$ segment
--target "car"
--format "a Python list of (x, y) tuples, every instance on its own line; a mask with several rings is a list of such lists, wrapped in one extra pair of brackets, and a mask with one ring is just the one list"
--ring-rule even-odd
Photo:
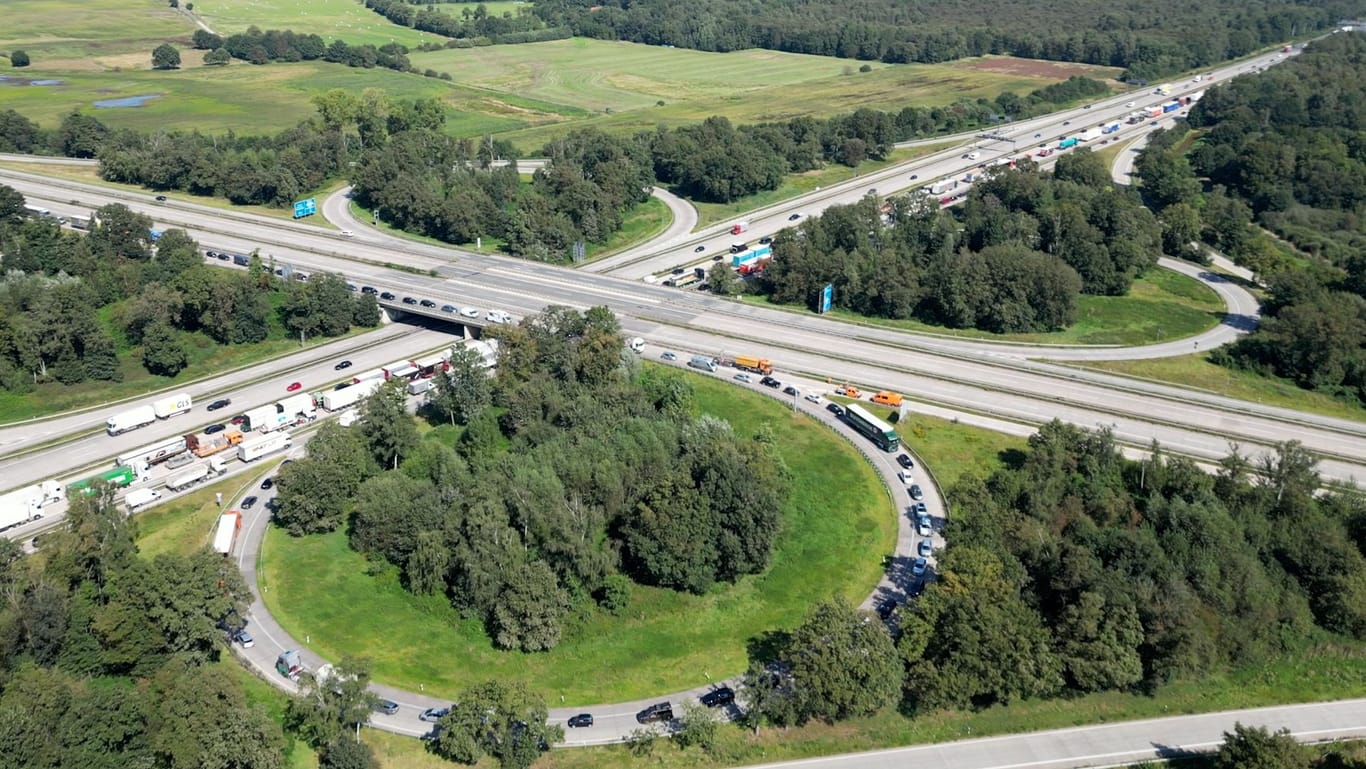
[(400, 707), (398, 703), (387, 699), (379, 699), (374, 702), (373, 707), (374, 711), (389, 715), (393, 715), (397, 713)]
[(460, 310), (460, 315), (469, 318), (478, 318), (480, 314), (480, 310), (476, 308), (467, 307)]
[(341, 230), (340, 235), (345, 238), (350, 238), (354, 236), (354, 232), (350, 230)]
[(392, 301), (397, 298), (395, 294), (391, 292), (385, 291), (380, 294), (380, 299), (388, 301)]
[(1084, 105), (1084, 109), (1088, 110), (1092, 108), (1093, 105), (1087, 104), (1088, 105)]
[(878, 194), (877, 193), (877, 188), (869, 188), (865, 194), (870, 196)]
[(1070, 126), (1071, 122), (1069, 121), (1064, 121), (1063, 125), (1066, 126)]
[(349, 360), (343, 360), (334, 365), (334, 370), (342, 370), (350, 368), (354, 364)]
[(916, 501), (922, 500), (924, 495), (921, 488), (918, 484), (914, 484), (909, 487), (909, 494), (912, 499)]
[(354, 293), (359, 291), (359, 287), (356, 285), (348, 282), (347, 287), (349, 291)]
[(719, 254), (712, 256), (712, 261), (715, 262), (719, 262), (723, 260), (724, 256), (720, 254)]
[(800, 213), (793, 213), (788, 217), (788, 221), (795, 221), (801, 218), (802, 214)]
[(1136, 106), (1136, 102), (1132, 101), (1126, 103), (1126, 108), (1132, 108)]
[(759, 381), (762, 385), (773, 388), (777, 388), (781, 387), (781, 382), (773, 377), (771, 376), (765, 376)]
[(800, 390), (793, 386), (788, 386), (783, 389), (784, 394), (796, 397), (800, 395)]
[(750, 374), (746, 373), (739, 373), (734, 375), (733, 379), (740, 382), (745, 383), (752, 383), (752, 378)]
[(767, 236), (759, 238), (759, 242), (761, 245), (766, 244), (771, 244), (774, 238)]
[(452, 304), (441, 305), (440, 311), (447, 313), (455, 313), (459, 310)]
[(211, 250), (206, 250), (205, 253), (206, 257), (211, 258), (217, 258), (219, 255), (217, 251)]
[(844, 409), (840, 404), (832, 402), (826, 405), (826, 410), (838, 417), (842, 417), (844, 413)]
[(267, 476), (260, 485), (260, 490), (268, 490), (273, 488), (274, 484), (273, 478)]
[(374, 295), (377, 293), (377, 289), (371, 286), (361, 286), (361, 294)]
[(914, 462), (908, 454), (904, 453), (897, 456), (897, 461), (900, 466), (907, 469), (912, 469), (914, 466)]
[(287, 386), (287, 392), (294, 392), (300, 390), (302, 386), (301, 382), (294, 382)]
[(926, 573), (928, 566), (928, 562), (926, 558), (922, 557), (917, 557), (912, 564), (912, 574), (915, 576), (921, 576)]
[(240, 506), (244, 510), (252, 508), (258, 502), (258, 497), (253, 495), (244, 498)]
[(570, 717), (567, 722), (568, 727), (575, 728), (591, 727), (594, 723), (594, 719), (592, 715), (587, 713), (582, 713)]
[(930, 520), (928, 517), (919, 517), (916, 522), (916, 530), (918, 535), (924, 537), (932, 536), (932, 528)]
[(680, 275), (685, 272), (685, 268), (681, 267), (676, 267), (671, 270), (671, 274), (676, 275)]
[(918, 174), (911, 174), (909, 178), (913, 181), (918, 179)]
[(898, 607), (896, 600), (889, 597), (879, 600), (876, 604), (875, 608), (879, 617), (885, 621), (889, 619)]
[(711, 708), (726, 705), (734, 702), (735, 696), (734, 690), (727, 686), (722, 686), (705, 693), (699, 698), (700, 702), (705, 706)]
[(926, 518), (928, 521), (928, 510), (925, 502), (914, 502), (911, 506), (911, 512), (918, 518)]
[(210, 425), (203, 430), (204, 434), (209, 435), (224, 431), (226, 428), (225, 424), (218, 424)]
[(694, 248), (694, 253), (700, 253), (706, 250), (706, 245), (699, 245)]
[(660, 356), (662, 360), (673, 361), (677, 360), (677, 354), (671, 351), (664, 351)]
[(1042, 135), (1042, 133), (1036, 133), (1033, 138), (1040, 138)]
[(804, 396), (805, 400), (814, 403), (820, 403), (821, 399), (821, 395), (819, 393), (811, 392)]
[(161, 203), (165, 202), (169, 199), (164, 195), (158, 195), (155, 197), (155, 201)]
[(427, 722), (435, 722), (449, 713), (450, 707), (441, 707), (439, 708), (430, 708), (422, 712), (419, 716), (420, 720)]
[(215, 411), (226, 407), (231, 404), (231, 400), (226, 398), (218, 399), (208, 404), (207, 409), (209, 411)]
[(243, 648), (252, 648), (254, 645), (254, 638), (249, 632), (244, 629), (237, 629), (232, 636), (232, 640), (237, 643)]
[(233, 258), (231, 255), (220, 251), (217, 255), (217, 259), (221, 261), (229, 261)]
[(419, 303), (421, 307), (428, 308), (436, 308), (437, 306), (435, 302), (429, 299), (422, 299)]
[(921, 539), (917, 547), (917, 552), (920, 557), (929, 557), (933, 552), (933, 545), (931, 539)]
[(293, 274), (294, 279), (301, 282), (307, 282), (309, 279), (309, 274), (307, 273), (295, 271)]
[(667, 702), (662, 702), (650, 706), (644, 709), (637, 714), (636, 719), (640, 724), (645, 724), (664, 721), (665, 722), (673, 720), (673, 713), (671, 704)]
[(406, 296), (401, 299), (403, 304), (410, 305), (417, 305), (419, 301), (415, 298), (410, 296)]
[(241, 425), (247, 421), (246, 415), (238, 415), (229, 420), (229, 423), (235, 426)]
[(486, 316), (486, 320), (493, 323), (506, 323), (511, 321), (511, 316), (504, 311), (496, 310), (491, 310)]

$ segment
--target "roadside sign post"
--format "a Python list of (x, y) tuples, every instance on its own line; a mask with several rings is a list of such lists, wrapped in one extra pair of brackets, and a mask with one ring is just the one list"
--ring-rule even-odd
[(316, 202), (316, 198), (309, 198), (304, 200), (298, 201), (293, 204), (293, 218), (298, 219), (313, 215), (315, 214), (317, 209)]
[(827, 284), (822, 290), (820, 298), (818, 312), (821, 314), (827, 313), (832, 307), (833, 293), (833, 284)]

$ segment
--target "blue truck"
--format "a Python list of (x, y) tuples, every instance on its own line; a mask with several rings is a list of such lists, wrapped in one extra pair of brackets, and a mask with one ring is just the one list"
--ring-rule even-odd
[(1163, 105), (1162, 110), (1164, 114), (1176, 111), (1182, 107), (1180, 101), (1173, 101)]
[(1064, 138), (1059, 144), (1058, 147), (1059, 150), (1067, 149), (1076, 146), (1079, 140), (1075, 137)]
[(1102, 128), (1102, 134), (1112, 134), (1118, 132), (1120, 128), (1120, 123), (1113, 123), (1113, 124), (1106, 126)]

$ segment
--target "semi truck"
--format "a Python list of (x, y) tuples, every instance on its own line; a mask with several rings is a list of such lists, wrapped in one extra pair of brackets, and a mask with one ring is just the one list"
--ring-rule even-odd
[(407, 389), (408, 395), (417, 395), (426, 393), (432, 388), (432, 380), (428, 379), (418, 379), (408, 383)]
[(106, 428), (109, 435), (113, 436), (151, 424), (156, 421), (157, 415), (153, 405), (144, 405), (113, 415), (107, 419)]
[(734, 254), (731, 259), (731, 266), (737, 269), (747, 262), (753, 262), (760, 259), (771, 258), (772, 250), (770, 245), (766, 244), (757, 248), (741, 253)]
[(289, 421), (279, 410), (275, 404), (271, 404), (247, 411), (244, 415), (245, 421), (242, 426), (244, 432), (258, 431), (263, 432), (270, 432), (286, 426)]
[(1059, 150), (1066, 149), (1076, 146), (1079, 140), (1075, 137), (1064, 138), (1059, 144), (1058, 147)]
[(748, 356), (736, 356), (730, 363), (735, 368), (762, 374), (769, 375), (773, 373), (773, 367), (771, 361), (765, 358)]
[(0, 531), (41, 517), (43, 508), (51, 504), (62, 501), (65, 497), (63, 487), (54, 481), (44, 482), (12, 491), (0, 496)]
[(182, 392), (159, 399), (153, 403), (153, 408), (157, 417), (163, 419), (190, 411), (193, 404), (191, 396), (187, 393)]
[(1155, 106), (1147, 108), (1146, 113), (1147, 117), (1152, 118), (1161, 116), (1164, 111), (1162, 106)]
[(409, 359), (392, 363), (382, 367), (386, 380), (398, 378), (410, 378), (416, 375), (419, 370)]
[(67, 495), (88, 495), (94, 492), (94, 485), (98, 480), (116, 488), (121, 488), (129, 485), (137, 478), (136, 473), (132, 467), (120, 466), (74, 482), (67, 486)]
[(174, 457), (184, 453), (187, 447), (184, 437), (176, 437), (145, 446), (120, 455), (115, 460), (116, 465), (125, 465), (137, 468), (145, 465), (149, 466), (168, 461)]
[(1120, 129), (1120, 123), (1113, 123), (1109, 125), (1102, 128), (1102, 134), (1112, 134), (1117, 133)]
[(257, 436), (243, 441), (237, 448), (239, 459), (244, 462), (251, 462), (268, 455), (289, 448), (292, 444), (291, 437), (283, 432), (273, 435)]
[(363, 382), (350, 385), (341, 389), (324, 392), (320, 398), (322, 407), (327, 411), (334, 412), (353, 406), (372, 394), (383, 383), (383, 379), (371, 379)]
[(1084, 130), (1076, 135), (1076, 141), (1084, 143), (1085, 142), (1089, 142), (1093, 137), (1089, 130)]
[(1162, 111), (1164, 114), (1174, 112), (1180, 109), (1182, 105), (1179, 100), (1176, 100), (1162, 105)]
[(447, 370), (448, 366), (448, 361), (451, 354), (449, 350), (443, 350), (421, 358), (412, 361), (419, 370), (419, 376), (426, 378), (433, 376), (437, 373)]
[(213, 542), (213, 547), (216, 552), (226, 556), (230, 555), (241, 527), (241, 516), (240, 511), (233, 510), (222, 514), (218, 521)]
[(166, 482), (166, 488), (171, 491), (176, 492), (190, 487), (211, 478), (220, 476), (226, 472), (226, 464), (221, 457), (211, 457), (208, 462), (197, 465), (191, 469), (173, 476)]
[(383, 369), (377, 368), (356, 375), (352, 380), (352, 384), (359, 384), (370, 381), (374, 381), (383, 382), (385, 378), (385, 373)]
[(124, 499), (130, 513), (135, 512), (161, 498), (161, 491), (149, 488), (142, 488), (133, 490), (128, 492)]
[(316, 405), (312, 395), (308, 393), (302, 393), (278, 401), (276, 405), (281, 414), (291, 422), (312, 421), (316, 418)]
[(729, 232), (733, 235), (737, 235), (749, 230), (750, 225), (749, 222), (745, 221), (739, 221), (732, 225)]
[(230, 429), (211, 435), (201, 433), (185, 435), (183, 439), (186, 448), (197, 457), (204, 458), (225, 450), (240, 443), (244, 436), (239, 430)]

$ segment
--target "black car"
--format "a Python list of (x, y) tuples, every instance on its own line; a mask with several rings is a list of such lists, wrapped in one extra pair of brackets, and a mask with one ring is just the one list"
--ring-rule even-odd
[(446, 304), (440, 308), (442, 312), (451, 313), (456, 313), (457, 309), (454, 305)]
[(838, 403), (831, 402), (827, 404), (826, 409), (834, 415), (842, 417), (844, 413), (844, 408)]
[(788, 221), (794, 221), (798, 220), (802, 215), (798, 213), (794, 213), (788, 217)]
[(343, 370), (349, 368), (353, 365), (351, 361), (347, 360), (343, 360), (334, 365), (334, 370)]
[(221, 252), (217, 254), (217, 258), (222, 261), (228, 261), (232, 259), (231, 255)]
[(354, 284), (348, 283), (347, 286), (349, 291), (354, 292), (359, 291), (359, 287)]
[(594, 723), (594, 719), (591, 714), (583, 713), (570, 717), (567, 722), (567, 725), (572, 728), (592, 727)]
[(419, 716), (420, 720), (428, 722), (435, 722), (449, 713), (450, 708), (446, 707), (440, 708), (431, 708), (423, 711)]
[(390, 301), (397, 299), (396, 295), (391, 292), (385, 291), (380, 294), (380, 299)]
[(373, 707), (375, 711), (388, 715), (393, 715), (397, 713), (399, 709), (399, 704), (391, 700), (384, 699), (380, 699), (375, 702)]
[(911, 179), (909, 180), (917, 180), (918, 178), (918, 174), (911, 174), (909, 178)]
[(274, 487), (274, 482), (272, 478), (268, 477), (262, 481), (260, 485), (260, 489), (264, 490), (268, 490)]
[(774, 238), (767, 236), (759, 238), (759, 244), (771, 244)]
[(721, 262), (724, 257), (723, 255), (719, 254), (716, 255), (712, 257), (712, 262)]
[(222, 431), (226, 429), (225, 424), (214, 424), (205, 428), (203, 432), (207, 435), (211, 435)]
[(778, 388), (781, 386), (781, 382), (771, 376), (765, 376), (759, 381), (763, 385), (772, 388)]
[(154, 198), (156, 202), (167, 202), (167, 196), (163, 195), (158, 195)]
[(897, 461), (900, 466), (906, 469), (912, 469), (914, 466), (914, 462), (908, 454), (902, 453), (897, 457)]
[(259, 498), (253, 495), (254, 496), (249, 496), (244, 499), (241, 504), (241, 509), (245, 510), (251, 508), (255, 505)]
[(908, 491), (909, 495), (912, 499), (917, 501), (922, 500), (924, 496), (923, 491), (918, 484), (914, 484), (909, 487)]
[(218, 258), (219, 254), (213, 250), (206, 250), (205, 253), (206, 257), (211, 258)]
[(638, 723), (643, 724), (658, 722), (665, 722), (673, 720), (673, 713), (671, 704), (667, 702), (662, 702), (650, 706), (639, 712), (636, 717)]
[(707, 692), (700, 697), (700, 702), (705, 706), (711, 708), (730, 704), (734, 702), (735, 694), (733, 690), (729, 687), (724, 686)]
[(685, 272), (685, 268), (681, 267), (676, 267), (671, 270), (673, 275), (680, 275)]
[(704, 245), (700, 245), (696, 247), (695, 246), (694, 252), (697, 253), (703, 252), (706, 248), (706, 246)]
[(410, 296), (406, 296), (402, 298), (402, 303), (409, 305), (414, 305), (418, 304), (418, 300), (415, 298)]
[(796, 387), (788, 386), (783, 389), (783, 393), (790, 396), (796, 396), (800, 394)]
[(219, 399), (212, 402), (207, 406), (207, 411), (215, 411), (226, 407), (231, 404), (231, 399)]
[(424, 299), (420, 301), (420, 306), (427, 308), (436, 308), (437, 306), (435, 302), (429, 299)]
[(360, 289), (362, 294), (373, 295), (377, 293), (377, 289), (373, 287), (369, 286), (364, 286)]

